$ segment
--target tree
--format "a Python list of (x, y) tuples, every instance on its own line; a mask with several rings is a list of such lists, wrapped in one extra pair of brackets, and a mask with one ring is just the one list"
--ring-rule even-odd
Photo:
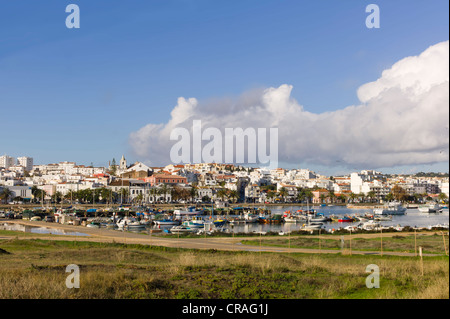
[(399, 201), (401, 202), (405, 200), (407, 196), (406, 192), (403, 188), (398, 185), (396, 185), (392, 188), (391, 192), (395, 200)]
[(2, 192), (0, 194), (0, 199), (4, 201), (6, 203), (7, 203), (9, 198), (12, 196), (13, 192), (8, 188), (3, 188)]
[(238, 194), (237, 190), (231, 190), (229, 193), (229, 197), (233, 199), (233, 202), (236, 202), (239, 197), (239, 192)]
[(119, 194), (121, 197), (121, 203), (126, 202), (128, 201), (129, 191), (129, 189), (127, 188), (120, 188), (119, 190)]
[(444, 193), (440, 193), (438, 197), (438, 198), (441, 202), (445, 202), (448, 198), (448, 196)]
[(63, 198), (63, 196), (61, 192), (57, 191), (54, 195), (55, 203), (57, 203), (61, 202), (61, 201)]
[(334, 203), (336, 198), (336, 196), (333, 190), (330, 190), (328, 196), (330, 199), (331, 203)]
[(322, 194), (320, 194), (320, 197), (319, 195), (321, 203), (323, 203), (325, 200), (327, 196), (328, 195)]
[(273, 201), (276, 196), (276, 192), (274, 191), (269, 190), (267, 193), (267, 197), (272, 203)]
[(385, 198), (385, 200), (389, 202), (394, 200), (394, 196), (391, 192), (387, 194)]
[(367, 195), (367, 197), (368, 197), (370, 198), (370, 202), (373, 202), (374, 198), (375, 200), (376, 194), (374, 191), (369, 191)]
[(221, 198), (222, 200), (223, 202), (224, 200), (224, 198), (228, 196), (226, 195), (228, 195), (226, 190), (222, 188), (217, 191), (217, 196)]
[(193, 185), (190, 190), (189, 192), (190, 192), (191, 201), (194, 202), (196, 197), (198, 196), (198, 191), (197, 187)]
[(116, 176), (117, 172), (117, 166), (115, 158), (113, 158), (111, 165), (110, 169), (111, 167), (110, 173), (111, 175)]
[(279, 191), (278, 193), (280, 197), (281, 195), (283, 202), (285, 202), (285, 198), (288, 194), (288, 192), (286, 188), (284, 187), (282, 187)]
[(353, 203), (358, 196), (358, 195), (352, 192), (351, 193), (349, 196), (352, 202)]
[(347, 199), (347, 197), (345, 195), (341, 194), (338, 196), (338, 199), (342, 202), (340, 203), (345, 203)]
[(142, 204), (142, 202), (144, 198), (143, 194), (141, 193), (140, 193), (132, 200), (135, 201), (137, 203)]

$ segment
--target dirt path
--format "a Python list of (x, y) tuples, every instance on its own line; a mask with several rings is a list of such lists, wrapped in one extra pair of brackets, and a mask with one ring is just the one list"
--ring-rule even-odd
[[(291, 248), (240, 244), (244, 240), (259, 240), (259, 237), (208, 237), (200, 236), (197, 238), (164, 238), (164, 236), (159, 236), (126, 232), (121, 232), (116, 230), (91, 228), (80, 226), (66, 225), (42, 222), (34, 222), (23, 220), (0, 220), (0, 222), (4, 222), (39, 227), (44, 227), (86, 234), (86, 236), (54, 235), (37, 234), (34, 236), (29, 233), (23, 236), (10, 236), (2, 235), (1, 239), (15, 238), (24, 239), (30, 239), (35, 238), (51, 240), (63, 240), (79, 242), (86, 241), (96, 242), (115, 243), (138, 244), (170, 247), (175, 248), (200, 249), (210, 249), (234, 251), (255, 251), (285, 253), (314, 253), (337, 254), (343, 252), (339, 250)], [(415, 256), (415, 253), (383, 251), (383, 255), (408, 256)], [(380, 255), (380, 251), (358, 251), (352, 250), (352, 255)], [(351, 236), (361, 238), (380, 238), (380, 234), (360, 234)], [(342, 235), (326, 235), (326, 238), (340, 239)], [(399, 233), (384, 233), (382, 237), (391, 237)], [(318, 236), (291, 236), (291, 238), (298, 237), (304, 237), (313, 238)], [(401, 233), (401, 235), (410, 235), (415, 233)], [(426, 256), (439, 256), (434, 254), (426, 254)]]

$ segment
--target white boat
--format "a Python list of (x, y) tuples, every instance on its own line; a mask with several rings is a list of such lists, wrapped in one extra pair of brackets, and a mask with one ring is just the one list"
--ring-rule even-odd
[(392, 215), (378, 215), (380, 216), (375, 216), (374, 219), (376, 221), (391, 221), (392, 219)]
[(178, 226), (173, 226), (170, 230), (171, 233), (193, 233), (198, 231), (198, 229), (195, 229), (184, 225), (180, 225)]
[(145, 228), (145, 225), (142, 225), (140, 222), (133, 218), (129, 218), (127, 217), (125, 218), (121, 218), (116, 224), (119, 229), (130, 229)]
[(292, 215), (290, 216), (288, 216), (284, 217), (284, 221), (287, 223), (292, 223), (303, 222), (304, 220), (299, 218), (298, 216)]
[(302, 230), (318, 230), (322, 228), (323, 224), (321, 223), (312, 223), (308, 224), (304, 224), (302, 228)]
[(180, 221), (179, 220), (167, 219), (162, 219), (160, 220), (155, 220), (154, 223), (159, 226), (173, 226), (180, 225)]
[(395, 202), (391, 202), (386, 205), (382, 207), (378, 207), (373, 209), (373, 213), (377, 215), (404, 215), (406, 211), (406, 208), (401, 205), (401, 203)]
[(174, 216), (178, 217), (185, 216), (194, 216), (203, 215), (204, 213), (204, 211), (200, 210), (196, 210), (195, 207), (191, 207), (186, 210), (174, 210)]
[(442, 212), (442, 210), (438, 204), (437, 204), (429, 203), (431, 204), (422, 205), (418, 207), (419, 212), (424, 213), (438, 213)]
[(322, 223), (327, 221), (330, 220), (329, 218), (325, 217), (315, 217), (313, 218), (309, 218), (309, 221), (315, 223), (313, 222), (317, 222)]
[(182, 224), (184, 226), (192, 228), (204, 228), (205, 226), (205, 221), (199, 216), (193, 216), (192, 219), (184, 221)]
[(350, 225), (343, 228), (348, 231), (354, 232), (358, 230), (358, 227), (354, 225)]
[(244, 215), (244, 219), (246, 223), (256, 223), (258, 221), (259, 217), (250, 213), (245, 213)]
[(361, 227), (364, 230), (376, 230), (380, 229), (381, 225), (381, 224), (372, 220), (371, 221), (363, 223)]

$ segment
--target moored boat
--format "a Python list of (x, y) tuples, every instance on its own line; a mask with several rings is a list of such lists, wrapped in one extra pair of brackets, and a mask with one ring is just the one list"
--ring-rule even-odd
[(442, 210), (438, 204), (437, 204), (429, 203), (431, 204), (422, 205), (418, 207), (419, 212), (424, 213), (437, 213), (442, 212)]
[(377, 207), (373, 209), (373, 213), (376, 215), (404, 215), (406, 211), (406, 208), (401, 205), (401, 203), (395, 202), (391, 202), (386, 205), (382, 207)]
[(340, 217), (338, 220), (338, 222), (353, 222), (354, 220), (353, 218), (348, 216), (343, 216), (345, 217)]
[(198, 227), (197, 229), (189, 227), (190, 226), (183, 225), (179, 225), (177, 226), (173, 226), (170, 230), (171, 233), (179, 233), (177, 234), (184, 233), (193, 233), (198, 231)]

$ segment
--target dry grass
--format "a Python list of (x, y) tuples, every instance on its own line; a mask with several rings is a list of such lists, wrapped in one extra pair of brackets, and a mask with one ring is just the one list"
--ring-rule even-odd
[[(0, 299), (79, 298), (99, 299), (142, 298), (149, 299), (168, 298), (273, 298), (313, 299), (320, 298), (400, 298), (449, 299), (449, 266), (447, 257), (425, 258), (424, 276), (422, 276), (419, 258), (366, 256), (284, 254), (247, 252), (192, 251), (133, 245), (86, 243), (75, 245), (64, 242), (29, 240), (12, 240), (0, 243), (0, 247), (8, 253), (0, 254)], [(81, 289), (67, 289), (64, 283), (68, 275), (64, 270), (67, 264), (80, 265)], [(365, 286), (366, 268), (371, 263), (380, 267), (381, 289), (369, 289)]]

